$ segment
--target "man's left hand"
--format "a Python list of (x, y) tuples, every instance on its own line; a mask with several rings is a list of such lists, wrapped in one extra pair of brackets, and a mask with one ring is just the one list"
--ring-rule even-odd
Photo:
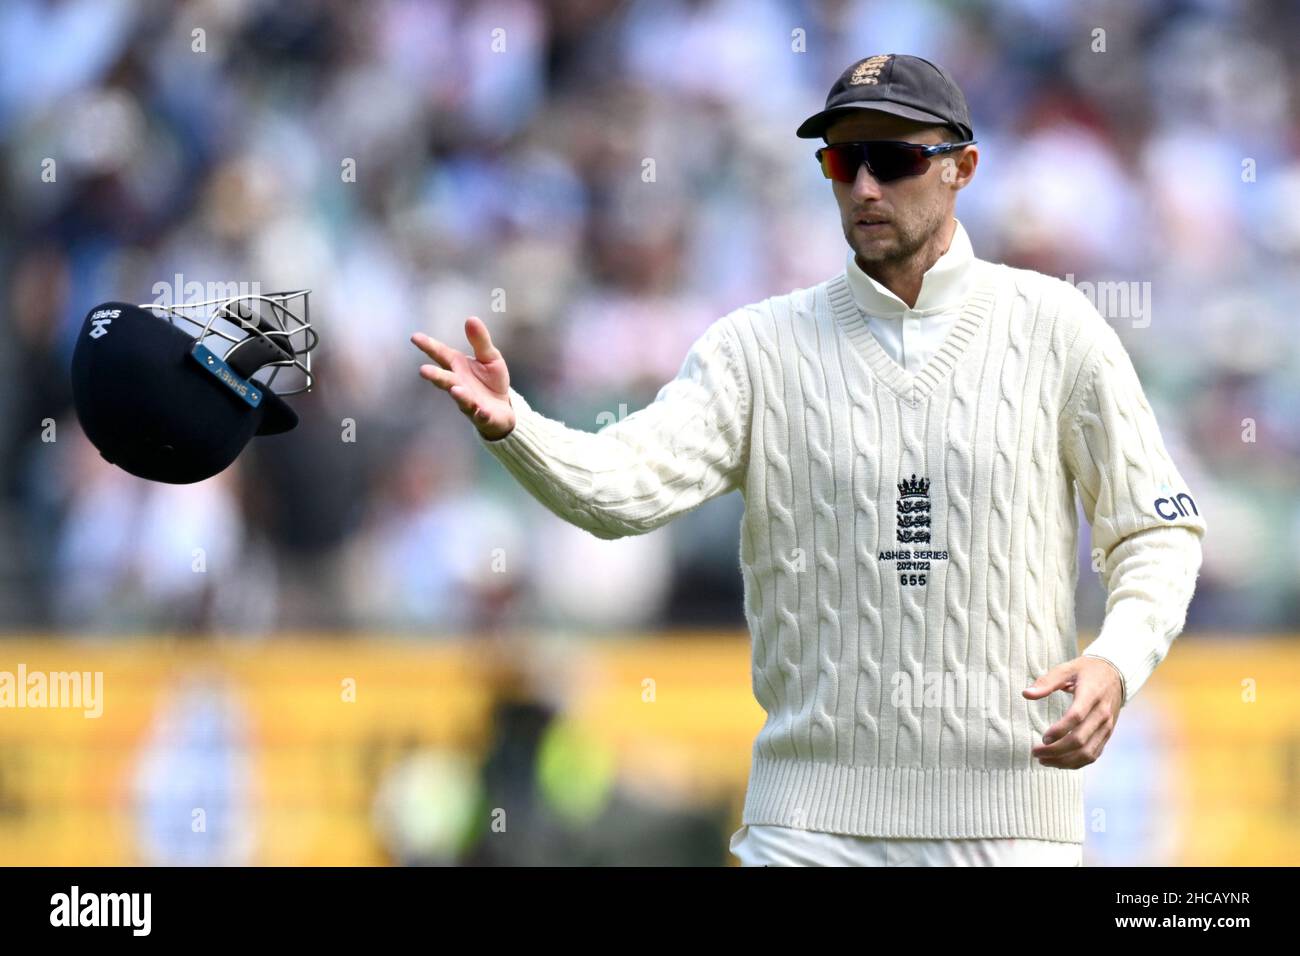
[(1061, 689), (1071, 693), (1074, 700), (1064, 715), (1046, 731), (1042, 743), (1035, 745), (1030, 752), (1045, 766), (1066, 769), (1078, 769), (1094, 762), (1099, 758), (1114, 729), (1123, 701), (1123, 684), (1117, 669), (1103, 658), (1081, 656), (1052, 668), (1022, 692), (1027, 699), (1037, 700)]

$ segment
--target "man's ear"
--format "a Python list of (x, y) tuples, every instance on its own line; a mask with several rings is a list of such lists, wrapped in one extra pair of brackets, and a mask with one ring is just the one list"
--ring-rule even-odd
[(975, 173), (978, 163), (978, 149), (974, 146), (965, 147), (957, 156), (949, 155), (942, 157), (943, 165), (941, 175), (943, 182), (952, 185), (954, 189), (959, 190), (969, 184)]

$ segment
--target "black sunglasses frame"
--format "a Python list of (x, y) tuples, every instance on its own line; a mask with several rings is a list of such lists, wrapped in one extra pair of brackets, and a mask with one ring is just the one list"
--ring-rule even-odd
[[(873, 140), (867, 141), (852, 141), (830, 144), (816, 150), (815, 157), (826, 179), (850, 183), (854, 180), (836, 180), (831, 176), (822, 155), (830, 148), (849, 146), (859, 147), (882, 146), (898, 147), (921, 158), (928, 159), (968, 146), (977, 144), (975, 139), (954, 143), (944, 143), (931, 145), (911, 143), (904, 141)], [(867, 165), (868, 169), (879, 182), (888, 182), (923, 174), (924, 169), (883, 178), (873, 169), (864, 151), (861, 164), (855, 170), (855, 179), (858, 168), (863, 164)]]

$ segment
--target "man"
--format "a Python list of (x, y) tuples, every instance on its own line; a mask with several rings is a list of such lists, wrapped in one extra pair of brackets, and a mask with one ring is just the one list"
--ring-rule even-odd
[[(882, 54), (848, 68), (797, 135), (827, 140), (818, 156), (839, 205), (848, 251), (845, 270), (820, 284), (745, 306), (715, 321), (693, 345), (678, 375), (649, 406), (593, 434), (540, 416), (510, 385), (505, 363), (479, 318), (465, 323), (474, 358), (418, 333), (413, 342), (436, 361), (420, 374), (453, 396), (494, 455), (544, 506), (602, 539), (645, 533), (718, 495), (740, 489), (746, 503), (740, 547), (746, 614), (753, 640), (752, 688), (768, 717), (755, 743), (743, 819), (730, 847), (744, 865), (1081, 865), (1084, 830), (1081, 768), (1097, 760), (1121, 711), (1158, 665), (1181, 629), (1199, 570), (1205, 523), (1167, 452), (1137, 376), (1117, 335), (1083, 295), (1063, 280), (978, 259), (954, 214), (956, 195), (972, 181), (979, 160), (964, 96), (944, 70), (917, 57)], [(1101, 634), (1079, 657), (1073, 600), (1077, 569), (1076, 486), (1092, 531), (1093, 554), (1109, 596)]]

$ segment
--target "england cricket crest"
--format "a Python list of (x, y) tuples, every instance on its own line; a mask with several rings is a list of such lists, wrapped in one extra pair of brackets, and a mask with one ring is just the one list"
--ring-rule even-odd
[(932, 546), (932, 517), (929, 479), (913, 473), (910, 478), (905, 478), (897, 483), (896, 516), (896, 541), (901, 547), (879, 553), (880, 562), (894, 562), (901, 587), (925, 587), (934, 562), (948, 560), (947, 550), (935, 550)]
[(902, 543), (922, 542), (927, 543), (931, 540), (930, 530), (931, 522), (929, 488), (929, 480), (923, 477), (919, 479), (914, 473), (909, 479), (898, 482), (897, 519), (897, 542)]

